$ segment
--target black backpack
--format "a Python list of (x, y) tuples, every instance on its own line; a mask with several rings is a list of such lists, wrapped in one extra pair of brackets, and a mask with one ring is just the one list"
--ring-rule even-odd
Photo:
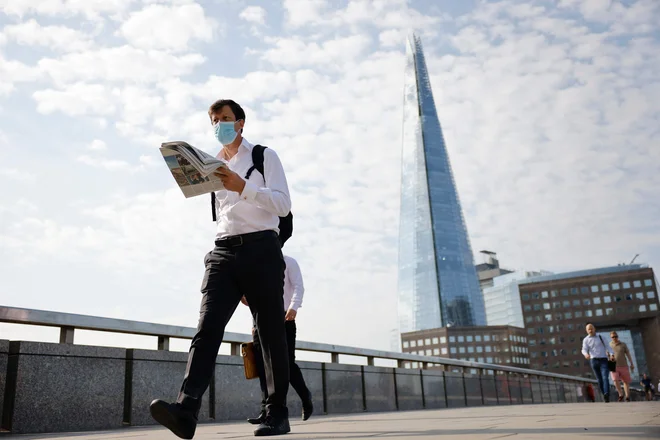
[[(261, 173), (265, 182), (264, 169), (264, 150), (268, 147), (260, 145), (255, 145), (252, 150), (252, 158), (253, 166), (249, 168), (244, 178), (247, 180), (255, 169)], [(279, 217), (279, 239), (282, 246), (292, 236), (293, 228), (293, 216), (291, 211), (285, 217)], [(215, 193), (211, 191), (211, 197), (212, 215), (213, 221), (216, 221), (215, 196)]]

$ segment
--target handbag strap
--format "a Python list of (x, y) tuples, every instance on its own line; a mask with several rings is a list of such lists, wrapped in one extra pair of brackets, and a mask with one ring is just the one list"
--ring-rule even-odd
[(606, 355), (608, 358), (609, 359), (607, 346), (605, 345), (601, 335), (598, 335), (605, 350), (606, 354)]

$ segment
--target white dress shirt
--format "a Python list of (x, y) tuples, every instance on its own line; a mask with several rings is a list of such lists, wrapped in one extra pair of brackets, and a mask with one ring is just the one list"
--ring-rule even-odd
[[(237, 192), (225, 190), (215, 191), (216, 199), (217, 239), (235, 235), (267, 230), (273, 230), (279, 233), (279, 218), (287, 215), (291, 209), (291, 202), (286, 177), (281, 163), (276, 153), (270, 148), (265, 148), (264, 153), (264, 176), (256, 169), (252, 171), (249, 179), (245, 181), (245, 186), (240, 196)], [(236, 153), (229, 162), (229, 168), (244, 179), (247, 172), (252, 166), (252, 145), (244, 137)]]
[(588, 335), (583, 339), (582, 350), (581, 349), (583, 355), (589, 354), (591, 358), (608, 358), (607, 353), (611, 353), (613, 354), (610, 348), (605, 345), (604, 338), (601, 343), (601, 337), (597, 334), (594, 336), (590, 336)]
[(284, 305), (285, 311), (291, 309), (297, 311), (302, 305), (304, 290), (303, 280), (299, 265), (295, 259), (289, 256), (285, 255), (284, 258), (286, 264), (284, 290)]

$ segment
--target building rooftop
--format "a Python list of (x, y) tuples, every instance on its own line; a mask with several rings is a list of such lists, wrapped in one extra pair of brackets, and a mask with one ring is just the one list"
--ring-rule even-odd
[(518, 284), (530, 284), (542, 282), (553, 281), (575, 278), (616, 273), (631, 271), (649, 267), (644, 264), (631, 264), (633, 265), (615, 266), (582, 270), (562, 273), (542, 276), (525, 279), (519, 281)]

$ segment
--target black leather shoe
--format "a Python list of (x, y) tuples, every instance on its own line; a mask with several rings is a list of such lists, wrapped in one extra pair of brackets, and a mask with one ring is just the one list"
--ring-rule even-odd
[(247, 419), (248, 423), (255, 425), (259, 425), (263, 423), (264, 422), (266, 418), (266, 414), (265, 411), (262, 410), (257, 418), (249, 418)]
[(604, 394), (604, 400), (607, 404), (608, 403), (610, 402), (610, 398), (609, 394)]
[(184, 410), (182, 406), (178, 404), (171, 404), (162, 400), (154, 400), (150, 405), (150, 412), (152, 416), (158, 423), (167, 428), (177, 436), (183, 439), (192, 439), (195, 433), (197, 421), (196, 417), (188, 411)]
[(311, 393), (309, 393), (307, 399), (302, 402), (302, 419), (303, 421), (307, 421), (311, 416), (313, 412), (313, 405)]
[(277, 418), (268, 415), (265, 419), (254, 432), (254, 436), (271, 436), (287, 434), (291, 431), (289, 421), (287, 417)]

